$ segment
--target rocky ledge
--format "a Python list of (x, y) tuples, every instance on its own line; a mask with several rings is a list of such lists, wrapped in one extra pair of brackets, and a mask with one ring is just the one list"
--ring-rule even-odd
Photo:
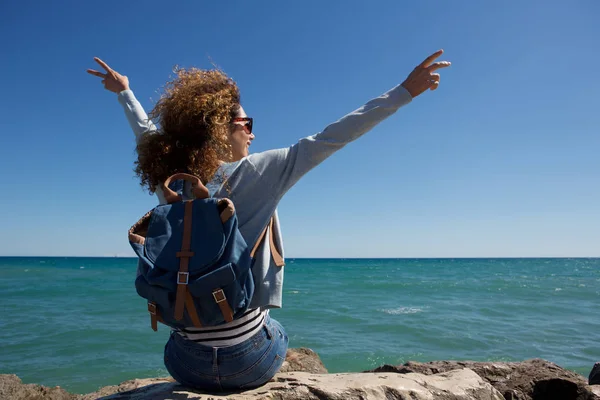
[(0, 375), (0, 400), (90, 400), (94, 399), (115, 400), (143, 400), (189, 399), (208, 400), (227, 399), (338, 400), (389, 400), (393, 399), (428, 400), (574, 400), (600, 400), (600, 385), (588, 385), (586, 378), (546, 361), (537, 359), (520, 362), (476, 362), (442, 361), (423, 363), (410, 362), (399, 366), (385, 365), (374, 370), (361, 373), (328, 374), (317, 354), (308, 349), (293, 349), (288, 352), (283, 368), (270, 383), (258, 389), (234, 394), (215, 394), (198, 392), (179, 385), (169, 378), (136, 379), (114, 386), (105, 387), (96, 392), (84, 395), (71, 394), (58, 387), (52, 388), (30, 384), (23, 384), (16, 375)]

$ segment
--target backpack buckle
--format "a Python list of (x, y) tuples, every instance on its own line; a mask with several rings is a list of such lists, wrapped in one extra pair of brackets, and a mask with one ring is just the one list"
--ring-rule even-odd
[(177, 283), (179, 285), (187, 285), (189, 280), (189, 272), (178, 272), (178, 276)]
[(212, 292), (212, 293), (216, 303), (220, 303), (226, 300), (226, 297), (222, 289), (218, 289)]
[(151, 302), (148, 302), (148, 310), (151, 315), (156, 315), (156, 304)]

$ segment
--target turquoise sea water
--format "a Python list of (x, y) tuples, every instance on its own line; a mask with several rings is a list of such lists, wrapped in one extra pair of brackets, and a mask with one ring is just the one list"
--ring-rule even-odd
[[(291, 259), (287, 260), (283, 309), (271, 311), (288, 331), (291, 347), (307, 346), (318, 352), (330, 372), (361, 371), (386, 363), (397, 364), (410, 360), (423, 361), (448, 359), (518, 361), (539, 356), (586, 375), (600, 356), (600, 259)], [(62, 387), (73, 392), (84, 393), (129, 379), (168, 375), (162, 363), (162, 353), (169, 329), (160, 325), (158, 334), (151, 330), (144, 300), (138, 297), (133, 286), (137, 260), (122, 258), (0, 258), (0, 287), (2, 311), (0, 319), (0, 373), (15, 373), (26, 382)]]

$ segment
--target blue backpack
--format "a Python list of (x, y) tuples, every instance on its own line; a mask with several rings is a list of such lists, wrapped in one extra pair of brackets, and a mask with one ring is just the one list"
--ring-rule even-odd
[[(264, 239), (267, 228), (272, 227), (272, 221), (264, 230), (251, 251), (238, 229), (238, 222), (233, 203), (228, 199), (211, 198), (207, 189), (196, 176), (180, 173), (170, 177), (161, 185), (167, 204), (156, 206), (129, 229), (129, 241), (138, 258), (138, 275), (135, 282), (137, 293), (148, 301), (152, 329), (157, 331), (157, 321), (175, 328), (216, 326), (236, 319), (247, 311), (254, 292), (254, 282), (251, 269), (254, 253)], [(179, 179), (191, 181), (195, 199), (186, 201), (169, 187), (170, 182)]]

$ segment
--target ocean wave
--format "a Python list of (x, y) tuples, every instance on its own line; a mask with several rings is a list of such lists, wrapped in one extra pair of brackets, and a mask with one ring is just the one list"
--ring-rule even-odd
[(390, 309), (381, 309), (377, 311), (392, 315), (411, 314), (414, 314), (419, 313), (425, 311), (421, 308), (415, 307), (398, 307), (400, 308)]

